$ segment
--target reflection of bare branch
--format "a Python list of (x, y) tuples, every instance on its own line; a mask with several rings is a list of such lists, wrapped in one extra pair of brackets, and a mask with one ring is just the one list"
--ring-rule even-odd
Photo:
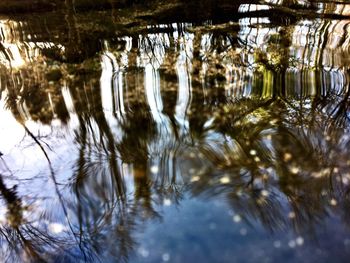
[(45, 156), (48, 162), (50, 171), (50, 175), (54, 185), (56, 193), (61, 204), (61, 206), (70, 229), (78, 244), (83, 255), (85, 260), (86, 260), (86, 255), (85, 251), (81, 246), (81, 244), (75, 236), (73, 227), (68, 215), (68, 211), (64, 202), (64, 200), (60, 192), (58, 187), (58, 183), (55, 176), (54, 169), (53, 169), (51, 161), (46, 151), (40, 142), (25, 125), (24, 123), (23, 126), (26, 131), (30, 136), (36, 143), (42, 151)]

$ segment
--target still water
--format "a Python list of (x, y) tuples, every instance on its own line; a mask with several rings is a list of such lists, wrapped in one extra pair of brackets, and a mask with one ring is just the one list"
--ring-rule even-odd
[(228, 3), (209, 8), (188, 6), (182, 2), (152, 9), (138, 5), (89, 11), (76, 9), (69, 4), (54, 12), (2, 15), (0, 21), (0, 256), (1, 262), (332, 262), (347, 262), (350, 255), (350, 70), (350, 4), (321, 1), (295, 1), (294, 5), (272, 0), (262, 4)]

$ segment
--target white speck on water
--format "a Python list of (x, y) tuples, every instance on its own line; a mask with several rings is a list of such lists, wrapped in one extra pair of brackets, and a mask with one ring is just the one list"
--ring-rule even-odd
[(254, 159), (255, 162), (260, 162), (262, 160), (257, 156), (255, 156)]
[(336, 206), (337, 204), (337, 200), (333, 198), (330, 200), (330, 204), (333, 206)]
[(157, 174), (159, 171), (159, 167), (155, 165), (153, 166), (151, 166), (150, 170), (152, 174)]
[(297, 215), (293, 212), (289, 212), (288, 216), (290, 219), (294, 219), (296, 216)]
[(230, 183), (230, 178), (226, 176), (225, 176), (221, 178), (220, 179), (220, 183), (222, 184), (226, 184)]
[(300, 170), (298, 167), (293, 166), (293, 168), (292, 166), (290, 170), (292, 174), (298, 174)]
[(191, 178), (191, 182), (196, 182), (200, 180), (200, 177), (198, 176), (194, 176)]
[(162, 256), (162, 260), (166, 262), (170, 260), (170, 255), (168, 253), (164, 253)]
[(240, 229), (240, 233), (242, 236), (246, 236), (247, 234), (247, 229), (246, 228), (242, 228)]
[(304, 244), (304, 240), (303, 237), (299, 236), (300, 237), (297, 237), (295, 241), (297, 242), (295, 243), (299, 246), (302, 246)]
[(291, 160), (292, 158), (292, 154), (288, 152), (284, 153), (284, 154), (283, 158), (285, 162), (287, 162)]
[(217, 227), (218, 226), (214, 223), (210, 223), (209, 228), (211, 230), (215, 230)]
[(295, 248), (296, 246), (296, 241), (295, 240), (291, 240), (288, 242), (288, 246), (291, 248)]
[(48, 225), (48, 229), (51, 233), (56, 234), (58, 234), (64, 231), (65, 229), (66, 231), (66, 227), (63, 225), (59, 223), (51, 223)]
[(241, 222), (242, 219), (240, 215), (235, 215), (233, 216), (233, 220), (236, 224), (237, 223)]
[(280, 248), (281, 247), (281, 243), (278, 239), (277, 241), (274, 241), (273, 246), (276, 248)]
[(262, 196), (264, 197), (268, 197), (270, 193), (268, 193), (270, 192), (266, 190), (262, 190), (261, 193)]
[(163, 201), (163, 205), (167, 206), (171, 206), (172, 203), (170, 199), (164, 199)]
[(149, 255), (149, 251), (146, 249), (142, 247), (138, 249), (138, 252), (142, 257), (147, 258)]
[(251, 149), (249, 153), (251, 154), (249, 155), (255, 156), (257, 153), (257, 151), (253, 149), (252, 150)]

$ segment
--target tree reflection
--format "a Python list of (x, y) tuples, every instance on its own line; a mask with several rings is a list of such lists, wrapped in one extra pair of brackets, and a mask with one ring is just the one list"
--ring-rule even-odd
[[(158, 24), (142, 28), (142, 20), (139, 27), (131, 28), (115, 21), (116, 10), (106, 19), (108, 26), (92, 37), (82, 25), (89, 18), (76, 13), (73, 1), (66, 1), (65, 26), (50, 29), (60, 37), (67, 33), (67, 37), (49, 38), (46, 44), (33, 47), (30, 40), (24, 37), (33, 20), (24, 21), (25, 28), (22, 33), (16, 23), (9, 23), (10, 30), (22, 34), (20, 38), (5, 36), (0, 51), (6, 61), (1, 70), (1, 89), (6, 106), (35, 145), (43, 150), (52, 170), (53, 184), (46, 191), (55, 193), (55, 197), (47, 200), (43, 208), (46, 212), (33, 211), (34, 224), (23, 217), (24, 206), (22, 200), (27, 192), (35, 200), (37, 192), (9, 189), (4, 176), (0, 177), (0, 191), (9, 223), (0, 230), (9, 252), (16, 251), (19, 256), (24, 250), (31, 257), (45, 260), (48, 256), (54, 260), (61, 249), (68, 260), (76, 257), (86, 262), (112, 257), (116, 260), (127, 261), (137, 246), (137, 233), (141, 232), (144, 221), (162, 218), (159, 208), (165, 202), (180, 204), (185, 196), (217, 198), (224, 196), (229, 206), (247, 222), (260, 224), (270, 231), (275, 232), (291, 228), (296, 232), (315, 236), (317, 227), (334, 213), (342, 216), (343, 224), (348, 224), (349, 161), (347, 156), (350, 140), (347, 134), (349, 123), (349, 71), (347, 64), (349, 38), (346, 29), (349, 20), (343, 19), (350, 6), (340, 3), (306, 3), (302, 1), (267, 1), (266, 5), (243, 3), (234, 7), (239, 14), (233, 21), (215, 21), (215, 9), (208, 11), (214, 20), (203, 23)], [(45, 141), (53, 140), (66, 145), (66, 150), (74, 153), (69, 159), (69, 172), (59, 167), (55, 148)], [(50, 132), (47, 140), (42, 139), (39, 126), (38, 136), (25, 125), (31, 121), (49, 128), (59, 119), (59, 133)], [(46, 220), (70, 225), (58, 235), (50, 235), (46, 229), (36, 226)], [(290, 15), (289, 21), (281, 21), (267, 14), (275, 9)], [(314, 6), (318, 12), (305, 13), (304, 5)], [(13, 42), (17, 43), (19, 58), (15, 59)], [(20, 173), (12, 175), (23, 184)], [(84, 41), (91, 36), (91, 46)]]

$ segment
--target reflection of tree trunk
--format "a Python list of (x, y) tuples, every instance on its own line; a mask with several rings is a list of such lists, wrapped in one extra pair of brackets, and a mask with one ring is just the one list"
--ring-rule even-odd
[(75, 183), (75, 190), (77, 201), (77, 214), (79, 225), (79, 234), (80, 232), (79, 239), (80, 243), (82, 243), (84, 230), (83, 231), (84, 226), (83, 219), (83, 212), (84, 206), (82, 200), (81, 202), (81, 197), (80, 193), (79, 188), (83, 183), (84, 182), (85, 174), (84, 170), (87, 164), (85, 157), (85, 153), (87, 144), (86, 140), (87, 136), (87, 129), (80, 115), (79, 117), (80, 129), (79, 137), (79, 141), (81, 145), (79, 152), (78, 167), (77, 175)]
[(81, 56), (81, 51), (79, 48), (81, 43), (79, 33), (77, 27), (77, 23), (75, 13), (75, 0), (65, 0), (66, 9), (66, 13), (65, 18), (68, 28), (68, 41), (65, 52), (68, 61), (79, 61), (79, 57), (78, 59), (77, 56)]
[[(193, 92), (191, 97), (192, 102), (188, 110), (193, 114), (188, 115), (189, 121), (189, 129), (193, 137), (197, 138), (201, 137), (204, 131), (204, 125), (207, 120), (207, 118), (201, 113), (205, 112), (207, 106), (205, 99), (205, 92), (202, 87), (202, 92)], [(200, 77), (201, 70), (202, 66), (202, 62), (200, 58), (201, 44), (202, 36), (201, 32), (194, 35), (193, 44), (193, 59), (192, 61), (193, 69), (191, 81), (192, 81), (191, 85), (195, 88), (199, 88), (200, 85), (202, 85)]]
[(151, 199), (151, 193), (152, 195), (151, 186), (151, 181), (149, 178), (147, 171), (147, 159), (145, 159), (141, 164), (140, 160), (139, 163), (135, 164), (134, 171), (135, 196), (135, 201), (137, 202), (141, 200), (143, 201), (142, 204), (144, 208), (145, 208), (147, 212), (152, 211), (153, 211)]
[(289, 50), (292, 43), (292, 35), (289, 28), (285, 27), (282, 27), (279, 32), (280, 37), (281, 39), (279, 44), (280, 60), (277, 68), (273, 70), (273, 78), (274, 76), (273, 87), (272, 96), (273, 98), (280, 97), (284, 97), (287, 95), (286, 90), (286, 80), (287, 70), (289, 66), (289, 62), (290, 52)]
[[(92, 104), (95, 106), (92, 112), (85, 113), (86, 107), (86, 103), (89, 104), (89, 102), (87, 101), (80, 103), (76, 101), (75, 109), (77, 109), (77, 114), (83, 117), (79, 117), (80, 128), (81, 132), (79, 136), (78, 140), (81, 145), (80, 157), (78, 162), (79, 170), (77, 180), (83, 180), (84, 176), (87, 176), (84, 171), (84, 166), (87, 162), (84, 158), (84, 152), (86, 149), (85, 145), (87, 144), (87, 131), (86, 124), (91, 122), (91, 118), (95, 120), (99, 128), (100, 138), (100, 144), (104, 150), (108, 159), (110, 174), (115, 182), (117, 187), (116, 192), (117, 197), (124, 200), (125, 194), (125, 186), (122, 178), (119, 172), (117, 162), (117, 154), (116, 152), (114, 136), (104, 114), (102, 106), (102, 99), (98, 90), (92, 94), (95, 98)], [(75, 98), (80, 96), (72, 89), (72, 95), (73, 93)], [(95, 134), (92, 134), (94, 141), (96, 138)], [(107, 147), (105, 147), (104, 139), (106, 139)], [(93, 131), (92, 127), (90, 131)]]
[(111, 175), (114, 177), (117, 188), (117, 196), (121, 198), (124, 202), (125, 198), (125, 186), (122, 178), (119, 172), (117, 162), (117, 157), (114, 137), (107, 122), (102, 109), (100, 109), (99, 116), (96, 116), (96, 122), (97, 122), (102, 133), (106, 135), (107, 139), (109, 154), (108, 158), (109, 162)]
[(118, 19), (118, 14), (117, 16), (116, 10), (115, 1), (111, 0), (109, 0), (109, 2), (111, 6), (111, 14), (112, 20), (115, 24), (116, 23)]
[(69, 31), (68, 35), (69, 39), (69, 42), (72, 44), (76, 43), (77, 40), (79, 40), (79, 36), (76, 25), (75, 8), (75, 0), (67, 0), (65, 1), (66, 7), (66, 20), (68, 27)]

